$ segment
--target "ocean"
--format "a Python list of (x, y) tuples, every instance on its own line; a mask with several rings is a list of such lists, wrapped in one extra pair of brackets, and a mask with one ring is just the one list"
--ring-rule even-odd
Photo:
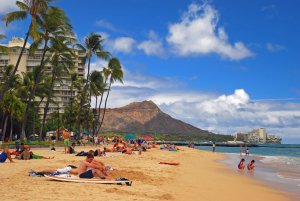
[[(256, 161), (255, 166), (255, 171), (250, 175), (245, 169), (244, 174), (253, 178), (259, 180), (265, 184), (275, 189), (284, 191), (291, 195), (294, 200), (300, 200), (300, 145), (285, 144), (283, 145), (269, 145), (265, 147), (249, 147), (250, 156), (245, 156), (245, 149), (243, 146), (242, 152), (242, 156), (240, 156), (240, 147), (225, 147), (217, 146), (215, 151), (221, 153), (225, 158), (219, 162), (226, 164), (230, 168), (237, 171), (237, 165), (243, 157), (246, 161), (246, 165), (253, 159)], [(212, 146), (196, 146), (197, 149), (204, 150), (212, 151)]]

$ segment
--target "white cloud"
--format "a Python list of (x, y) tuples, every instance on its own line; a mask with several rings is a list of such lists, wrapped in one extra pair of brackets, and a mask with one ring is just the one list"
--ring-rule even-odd
[[(102, 67), (107, 67), (108, 63), (108, 61), (98, 59), (97, 58), (95, 62), (91, 62), (90, 67), (90, 73), (95, 70), (100, 71), (104, 68)], [(89, 64), (86, 64), (85, 71), (85, 75), (87, 75), (88, 68), (87, 65)]]
[(296, 102), (280, 101), (269, 100), (263, 101), (258, 101), (252, 100), (249, 94), (243, 89), (237, 89), (231, 94), (218, 94), (202, 91), (193, 91), (187, 88), (186, 85), (176, 78), (170, 78), (150, 76), (139, 73), (134, 73), (124, 69), (124, 84), (114, 84), (111, 91), (108, 103), (108, 107), (120, 107), (135, 101), (152, 100), (166, 113), (177, 119), (179, 119), (203, 129), (209, 130), (216, 133), (229, 134), (239, 131), (248, 131), (254, 128), (265, 127), (268, 133), (274, 134), (282, 136), (285, 141), (292, 138), (300, 141), (300, 136), (296, 134), (300, 132), (300, 103)]
[(97, 20), (96, 23), (97, 26), (107, 29), (111, 31), (117, 32), (118, 30), (114, 25), (107, 21), (103, 19), (99, 19), (101, 20)]
[(5, 14), (9, 12), (10, 11), (16, 10), (17, 9), (16, 2), (15, 0), (1, 0), (0, 13), (1, 14)]
[(122, 37), (109, 41), (109, 46), (112, 51), (122, 52), (125, 53), (129, 53), (133, 51), (135, 43), (136, 43), (135, 40), (129, 37)]
[(169, 25), (169, 34), (167, 37), (167, 41), (171, 46), (176, 54), (183, 56), (194, 55), (203, 55), (213, 53), (217, 54), (224, 58), (227, 58), (233, 60), (239, 60), (254, 55), (249, 49), (248, 50), (242, 42), (236, 42), (233, 44), (229, 44), (228, 37), (224, 29), (224, 28), (217, 26), (219, 16), (217, 11), (210, 5), (206, 3), (202, 5), (199, 5), (193, 2), (189, 7), (187, 12), (183, 15), (180, 22)]
[(268, 43), (266, 45), (267, 50), (271, 52), (274, 52), (283, 51), (287, 49), (285, 46), (276, 44)]
[(138, 49), (143, 50), (146, 55), (162, 56), (164, 56), (165, 52), (163, 45), (161, 41), (157, 35), (154, 31), (150, 31), (148, 35), (149, 39), (142, 42), (138, 45)]
[(265, 11), (272, 10), (276, 9), (278, 7), (274, 4), (270, 4), (272, 5), (267, 5), (261, 8), (261, 11)]
[(226, 96), (227, 95), (222, 95), (217, 98), (217, 99), (205, 101), (200, 104), (199, 104), (198, 108), (201, 108), (204, 112), (212, 114), (216, 114), (222, 112), (228, 112), (232, 114), (238, 109), (245, 105), (249, 102), (249, 95), (242, 89), (237, 89), (239, 90), (235, 90), (234, 94)]

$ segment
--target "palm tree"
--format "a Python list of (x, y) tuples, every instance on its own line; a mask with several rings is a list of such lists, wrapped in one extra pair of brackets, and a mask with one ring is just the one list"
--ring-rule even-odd
[[(72, 124), (74, 116), (72, 115), (74, 114), (73, 111), (73, 107), (74, 99), (73, 95), (74, 91), (74, 87), (79, 93), (82, 88), (83, 82), (83, 80), (82, 79), (78, 79), (78, 74), (75, 72), (73, 72), (69, 74), (71, 74), (71, 90), (70, 107), (69, 120), (70, 128), (69, 130), (71, 133), (72, 129)], [(77, 102), (76, 100), (75, 104)]]
[(61, 39), (62, 41), (57, 40), (53, 41), (52, 46), (49, 51), (51, 52), (50, 61), (52, 67), (51, 78), (51, 83), (49, 92), (47, 98), (46, 104), (44, 108), (44, 112), (41, 130), (40, 133), (40, 141), (44, 137), (43, 132), (44, 127), (49, 107), (49, 104), (53, 96), (54, 83), (65, 73), (70, 74), (69, 72), (71, 71), (74, 64), (72, 58), (74, 55), (72, 50), (68, 47), (69, 43), (70, 42), (63, 37)]
[(103, 94), (104, 89), (104, 85), (102, 72), (98, 71), (93, 71), (91, 74), (91, 95), (95, 96), (96, 101), (95, 104), (95, 108), (93, 110), (93, 132), (95, 135), (96, 127), (95, 129), (96, 115), (96, 109), (98, 105), (98, 97), (102, 92)]
[[(91, 60), (93, 55), (96, 55), (98, 58), (107, 60), (110, 56), (109, 52), (104, 51), (102, 44), (104, 41), (101, 35), (99, 34), (94, 33), (90, 33), (90, 35), (86, 37), (84, 41), (84, 45), (78, 44), (77, 45), (77, 46), (80, 50), (85, 52), (85, 62), (88, 61), (88, 69), (86, 81), (85, 85), (83, 89), (82, 99), (80, 101), (79, 114), (81, 114), (81, 112), (86, 100), (85, 100), (89, 85), (90, 71), (90, 66)], [(78, 118), (78, 134), (80, 134), (80, 118)], [(90, 101), (89, 99), (88, 103), (89, 105), (88, 110), (89, 112), (90, 105)]]
[(11, 122), (10, 141), (12, 138), (12, 134), (13, 118), (14, 118), (19, 121), (21, 120), (24, 113), (25, 106), (21, 99), (18, 96), (18, 95), (14, 89), (12, 89), (10, 90), (4, 94), (3, 100), (1, 103), (3, 111), (6, 115), (3, 132), (4, 130), (4, 134), (6, 133), (7, 121), (9, 117)]
[(117, 58), (113, 58), (109, 60), (108, 67), (103, 70), (106, 77), (109, 73), (110, 78), (109, 85), (107, 92), (107, 96), (106, 96), (104, 109), (101, 121), (98, 129), (97, 132), (97, 134), (100, 130), (104, 120), (106, 110), (107, 102), (111, 88), (111, 86), (114, 82), (118, 81), (122, 83), (123, 83), (123, 72), (122, 67), (119, 60)]
[[(8, 48), (6, 46), (0, 45), (0, 52), (7, 52), (8, 50)], [(6, 35), (0, 34), (0, 35), (0, 40), (7, 38), (4, 36)]]
[(56, 7), (50, 7), (49, 9), (41, 14), (41, 19), (39, 22), (40, 28), (43, 33), (40, 33), (41, 37), (40, 39), (35, 41), (31, 46), (30, 51), (33, 52), (39, 47), (42, 42), (44, 42), (43, 54), (41, 60), (40, 65), (37, 69), (37, 73), (35, 75), (34, 81), (34, 85), (30, 93), (29, 99), (27, 104), (25, 113), (24, 118), (22, 124), (22, 129), (21, 138), (24, 138), (25, 134), (25, 130), (27, 121), (27, 116), (30, 105), (30, 102), (34, 99), (36, 87), (39, 82), (42, 70), (48, 61), (47, 58), (45, 61), (46, 52), (51, 48), (48, 46), (48, 42), (55, 43), (59, 43), (59, 40), (63, 40), (60, 38), (68, 38), (71, 40), (70, 36), (72, 35), (71, 30), (72, 28), (68, 21), (69, 21), (64, 12), (64, 11)]
[(42, 20), (41, 19), (41, 13), (48, 9), (48, 4), (55, 0), (23, 0), (23, 2), (19, 1), (16, 2), (16, 4), (19, 8), (21, 10), (11, 12), (3, 16), (2, 20), (5, 21), (7, 27), (11, 22), (12, 22), (16, 20), (22, 20), (26, 18), (28, 17), (26, 16), (31, 16), (31, 21), (28, 30), (26, 34), (25, 40), (18, 58), (17, 62), (13, 71), (11, 75), (0, 91), (0, 102), (2, 99), (2, 97), (4, 93), (10, 86), (12, 82), (13, 78), (17, 71), (28, 40), (30, 35), (34, 40), (35, 40), (39, 38), (39, 36), (37, 32), (38, 27), (37, 22)]
[[(26, 107), (29, 99), (30, 92), (34, 86), (34, 79), (35, 75), (37, 72), (37, 67), (36, 67), (32, 70), (34, 71), (29, 71), (25, 73), (23, 72), (19, 87), (17, 88), (19, 96), (26, 105)], [(49, 89), (51, 78), (43, 74), (42, 78), (38, 84), (36, 88), (36, 92), (35, 95), (40, 98), (39, 102), (31, 104), (29, 105), (34, 108), (32, 109), (28, 112), (28, 115), (34, 114), (35, 108), (39, 107), (39, 106), (42, 102), (49, 92)], [(33, 132), (35, 129), (35, 121), (32, 121), (32, 130)], [(28, 126), (28, 123), (25, 130), (31, 130)]]
[[(0, 79), (0, 86), (2, 86), (1, 84), (6, 82), (9, 78), (14, 68), (14, 66), (12, 65), (7, 65), (9, 66), (5, 66), (0, 72), (3, 76), (2, 75), (2, 79)], [(18, 88), (20, 84), (20, 75), (15, 75), (13, 78), (13, 83), (12, 81), (11, 87), (14, 89)], [(3, 111), (2, 113), (2, 117), (1, 128), (3, 127), (3, 122), (5, 113)]]

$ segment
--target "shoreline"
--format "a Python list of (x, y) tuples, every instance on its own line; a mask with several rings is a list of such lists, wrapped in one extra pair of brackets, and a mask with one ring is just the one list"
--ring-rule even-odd
[(241, 158), (245, 158), (246, 161), (248, 162), (253, 159), (256, 161), (256, 165), (255, 170), (253, 174), (249, 174), (245, 169), (243, 173), (239, 173), (242, 174), (250, 178), (258, 181), (262, 183), (262, 184), (272, 188), (276, 190), (282, 191), (288, 194), (288, 196), (292, 198), (292, 200), (298, 200), (300, 199), (300, 195), (299, 191), (300, 189), (300, 185), (299, 187), (300, 180), (282, 177), (278, 176), (279, 172), (278, 168), (276, 169), (273, 165), (273, 167), (268, 164), (261, 162), (267, 158), (267, 156), (262, 156), (254, 155), (246, 157), (247, 156), (242, 156), (242, 157), (238, 154), (226, 153), (220, 153), (224, 158), (217, 161), (223, 164), (225, 164), (232, 168), (237, 168), (237, 164), (238, 164)]
[[(0, 185), (3, 186), (13, 187), (14, 191), (12, 192), (4, 188), (0, 188), (0, 192), (4, 201), (8, 200), (12, 201), (23, 200), (80, 200), (93, 201), (99, 199), (99, 195), (103, 200), (117, 200), (130, 201), (134, 200), (143, 201), (149, 201), (168, 200), (175, 201), (192, 200), (207, 201), (211, 200), (226, 201), (239, 201), (243, 199), (249, 201), (258, 201), (262, 200), (283, 201), (291, 200), (286, 193), (268, 187), (257, 181), (246, 177), (243, 177), (217, 161), (222, 159), (222, 155), (218, 153), (214, 153), (185, 147), (179, 147), (180, 151), (173, 152), (156, 149), (152, 149), (139, 155), (126, 155), (118, 153), (108, 153), (109, 157), (96, 157), (97, 160), (101, 160), (107, 165), (112, 166), (115, 170), (110, 172), (111, 178), (125, 177), (133, 181), (133, 186), (128, 186), (89, 184), (83, 183), (82, 184), (50, 181), (45, 178), (35, 177), (29, 177), (27, 172), (31, 169), (38, 171), (47, 168), (60, 168), (70, 164), (77, 165), (85, 158), (62, 153), (64, 148), (58, 147), (56, 152), (52, 152), (45, 148), (33, 148), (33, 153), (49, 157), (54, 155), (55, 159), (41, 159), (25, 161), (20, 160), (16, 160), (16, 163), (8, 163), (0, 164)], [(160, 161), (175, 161), (181, 164), (176, 166), (159, 164)], [(95, 147), (76, 147), (76, 151), (95, 149)]]

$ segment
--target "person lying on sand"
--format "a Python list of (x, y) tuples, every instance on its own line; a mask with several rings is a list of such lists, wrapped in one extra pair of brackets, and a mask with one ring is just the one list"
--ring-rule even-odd
[(3, 151), (2, 152), (2, 148), (0, 148), (0, 163), (3, 163), (7, 160), (5, 159), (10, 159), (8, 160), (12, 163), (14, 162), (11, 157), (10, 152), (8, 148), (9, 147), (5, 147)]
[(104, 166), (99, 163), (94, 161), (94, 155), (92, 154), (88, 154), (85, 160), (81, 162), (81, 163), (78, 168), (78, 173), (80, 178), (89, 178), (89, 179), (94, 177), (95, 175), (101, 178), (101, 179), (105, 179), (107, 175), (105, 168), (105, 166)]
[(97, 149), (94, 151), (95, 150), (90, 150), (87, 152), (82, 151), (76, 154), (76, 156), (87, 156), (89, 153), (94, 155), (95, 156), (100, 156), (98, 157), (103, 156), (103, 152), (105, 156), (105, 151), (103, 150), (102, 152), (101, 149)]
[(34, 173), (42, 175), (47, 174), (70, 174), (77, 175), (78, 173), (78, 169), (77, 167), (72, 165), (69, 165), (63, 168), (53, 169), (55, 168), (51, 169), (47, 169), (40, 171), (36, 172), (32, 170), (31, 171), (31, 172), (35, 172)]
[(30, 148), (28, 146), (26, 149), (25, 147), (25, 151), (24, 149), (21, 154), (17, 155), (16, 156), (17, 159), (25, 160), (34, 159), (54, 159), (54, 157), (46, 157), (35, 154), (31, 151), (30, 152)]

